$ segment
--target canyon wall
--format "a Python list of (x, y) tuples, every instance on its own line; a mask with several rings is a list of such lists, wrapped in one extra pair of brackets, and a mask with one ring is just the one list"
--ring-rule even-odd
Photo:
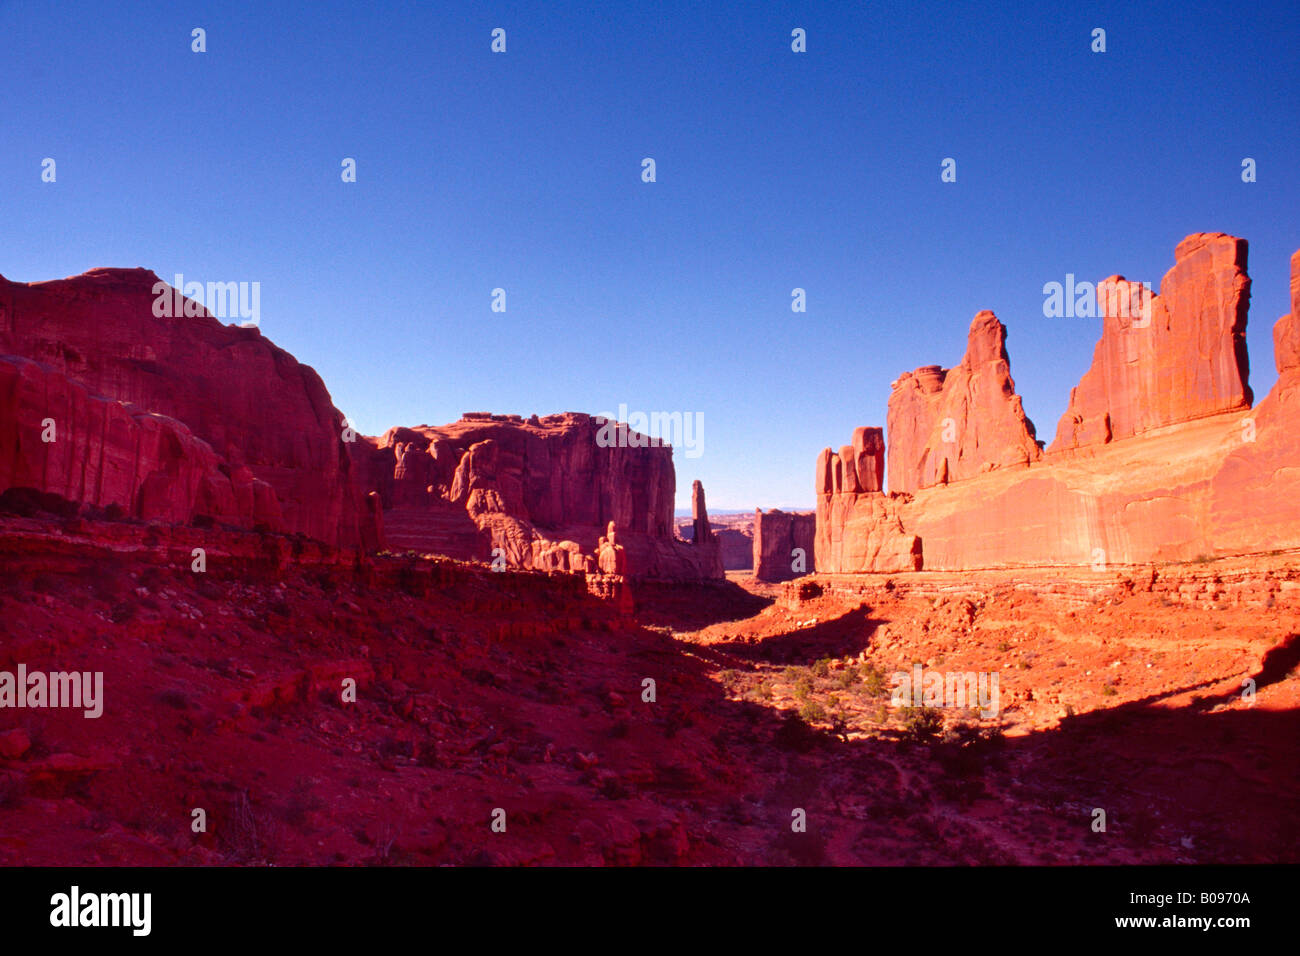
[[(156, 317), (154, 302), (172, 289), (144, 269), (97, 269), (69, 279), (27, 284), (0, 279), (0, 355), (8, 359), (0, 431), (0, 489), (30, 486), (89, 504), (120, 507), (129, 517), (184, 521), (202, 518), (302, 534), (333, 545), (354, 546), (375, 535), (353, 477), (340, 414), (317, 374), (252, 329), (224, 325), (191, 300), (185, 300), (187, 316)], [(39, 423), (52, 418), (61, 447), (44, 447)]]
[(771, 582), (787, 581), (815, 570), (816, 513), (789, 513), (776, 509), (766, 512), (756, 509), (754, 517), (753, 556), (754, 577), (759, 580)]
[(1103, 444), (1139, 435), (1168, 425), (1250, 408), (1253, 397), (1247, 382), (1249, 366), (1245, 338), (1250, 293), (1246, 241), (1220, 233), (1190, 235), (1175, 247), (1175, 265), (1164, 275), (1158, 295), (1152, 296), (1139, 284), (1114, 275), (1097, 285), (1097, 304), (1103, 315), (1103, 329), (1091, 366), (1072, 393), (1049, 452)]
[(690, 581), (723, 576), (721, 548), (709, 529), (702, 487), (693, 488), (695, 542), (681, 541), (674, 533), (673, 512), (676, 481), (671, 448), (617, 423), (579, 413), (529, 417), (468, 412), (460, 421), (443, 426), (393, 427), (380, 438), (361, 441), (352, 449), (364, 489), (376, 491), (383, 505), (385, 536), (390, 546), (483, 560), (502, 556), (508, 566), (546, 570), (603, 571), (602, 548), (623, 554), (629, 576)]
[[(927, 380), (902, 385), (903, 398), (890, 402), (890, 495), (849, 492), (827, 481), (829, 449), (817, 459), (817, 570), (825, 573), (905, 570), (904, 554), (912, 554), (917, 567), (940, 570), (1046, 565), (1111, 565), (1172, 562), (1300, 547), (1300, 443), (1289, 423), (1300, 410), (1300, 252), (1292, 258), (1292, 311), (1273, 328), (1279, 382), (1252, 411), (1244, 337), (1249, 292), (1245, 241), (1220, 234), (1196, 234), (1177, 245), (1176, 262), (1153, 297), (1117, 276), (1101, 282), (1102, 332), (1091, 367), (1072, 394), (1052, 447), (1036, 456), (1022, 443), (1033, 427), (1018, 430), (1009, 387), (973, 390), (964, 410), (967, 422), (1002, 422), (1002, 438), (990, 442), (956, 431), (952, 442), (936, 446), (931, 436), (952, 374), (926, 372)], [(904, 460), (897, 468), (908, 493), (893, 486), (896, 429)], [(974, 325), (967, 359), (976, 348)]]

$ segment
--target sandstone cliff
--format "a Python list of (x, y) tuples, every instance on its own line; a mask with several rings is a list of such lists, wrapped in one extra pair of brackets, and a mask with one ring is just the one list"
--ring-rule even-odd
[[(711, 536), (692, 545), (677, 538), (673, 529), (675, 475), (670, 448), (613, 423), (577, 412), (542, 417), (469, 413), (451, 425), (392, 428), (380, 438), (358, 443), (354, 449), (364, 488), (376, 491), (383, 502), (385, 533), (390, 545), (489, 561), (497, 550), (511, 567), (581, 571), (603, 570), (601, 538), (610, 547), (608, 563), (625, 561), (630, 576), (670, 579), (694, 579), (722, 577), (720, 548)], [(698, 492), (697, 528), (708, 529), (702, 487)]]
[(935, 366), (924, 366), (894, 381), (888, 407), (889, 491), (908, 492), (964, 479), (1000, 467), (1022, 465), (1040, 459), (1041, 451), (1032, 422), (1026, 416), (1012, 379), (1005, 343), (1006, 329), (993, 313), (987, 310), (977, 314), (969, 327), (967, 352), (958, 366), (947, 371)]
[[(962, 456), (941, 455), (947, 469), (934, 467), (933, 422), (952, 376), (932, 367), (917, 371), (890, 403), (889, 475), (893, 489), (897, 443), (902, 445), (901, 483), (915, 482), (916, 491), (895, 499), (837, 490), (836, 463), (825, 450), (817, 461), (817, 569), (831, 572), (898, 571), (900, 553), (914, 541), (917, 566), (939, 570), (1041, 565), (1110, 566), (1253, 553), (1300, 547), (1300, 447), (1292, 423), (1300, 409), (1300, 252), (1291, 258), (1292, 311), (1273, 328), (1279, 382), (1252, 412), (1244, 339), (1249, 287), (1245, 241), (1220, 234), (1195, 234), (1179, 244), (1158, 296), (1147, 296), (1117, 276), (1101, 283), (1103, 304), (1132, 299), (1150, 310), (1108, 308), (1092, 367), (1075, 390), (1051, 450), (1017, 468), (981, 466), (968, 473), (954, 470)], [(966, 405), (967, 422), (995, 419), (989, 408), (1007, 410), (1009, 389), (971, 391), (982, 399)], [(973, 459), (1007, 466), (1017, 461), (983, 453)], [(984, 449), (991, 447), (963, 436), (958, 429), (956, 445)]]
[(756, 509), (754, 517), (753, 559), (754, 576), (759, 580), (773, 582), (789, 580), (815, 571), (816, 513), (789, 513), (776, 509), (766, 512)]
[(1061, 419), (1050, 452), (1093, 446), (1138, 435), (1164, 426), (1249, 408), (1253, 399), (1249, 385), (1245, 333), (1250, 294), (1246, 241), (1220, 233), (1188, 235), (1175, 249), (1175, 265), (1164, 275), (1158, 295), (1150, 296), (1142, 288), (1115, 275), (1098, 285), (1097, 305), (1103, 314), (1103, 334), (1095, 349), (1093, 363), (1071, 395), (1069, 407)]
[[(348, 547), (374, 536), (374, 528), (361, 528), (366, 512), (352, 475), (341, 413), (334, 407), (319, 375), (250, 328), (227, 327), (198, 307), (194, 315), (172, 318), (154, 316), (155, 288), (172, 290), (144, 269), (96, 269), (74, 278), (25, 285), (0, 278), (0, 354), (31, 360), (40, 368), (10, 362), (8, 411), (0, 420), (0, 446), (5, 449), (3, 488), (27, 482), (86, 503), (120, 506), (128, 515), (175, 521), (209, 518), (251, 527), (258, 523)], [(45, 448), (33, 424), (52, 417), (64, 448)], [(48, 389), (48, 398), (36, 397), (35, 388)]]

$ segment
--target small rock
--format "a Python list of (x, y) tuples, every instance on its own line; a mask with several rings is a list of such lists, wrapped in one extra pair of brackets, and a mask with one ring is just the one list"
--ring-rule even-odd
[(31, 741), (26, 731), (20, 727), (0, 734), (0, 757), (11, 760), (19, 759), (30, 749)]

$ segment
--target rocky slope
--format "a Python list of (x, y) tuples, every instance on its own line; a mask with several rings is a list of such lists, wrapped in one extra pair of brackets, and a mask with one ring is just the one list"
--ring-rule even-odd
[[(0, 592), (0, 671), (84, 669), (104, 673), (105, 712), (92, 721), (71, 710), (0, 710), (0, 865), (478, 865), (795, 864), (882, 865), (1300, 862), (1300, 837), (1294, 822), (1300, 682), (1295, 673), (1300, 587), (1293, 567), (1213, 563), (1138, 577), (1086, 571), (815, 577), (748, 595), (731, 585), (646, 585), (631, 612), (589, 595), (578, 575), (491, 571), (481, 565), (385, 556), (363, 561), (303, 538), (38, 515), (0, 520)], [(890, 675), (914, 667), (1000, 674), (1001, 712), (987, 719), (966, 707), (923, 712), (891, 702)], [(196, 543), (209, 547), (207, 570), (196, 574), (189, 558)], [(1258, 699), (1242, 698), (1242, 678), (1255, 680)], [(1091, 827), (1097, 807), (1108, 813), (1105, 833)]]

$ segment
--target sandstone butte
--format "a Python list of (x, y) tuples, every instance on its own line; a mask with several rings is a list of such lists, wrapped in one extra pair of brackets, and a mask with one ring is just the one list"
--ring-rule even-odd
[(392, 427), (380, 438), (362, 438), (352, 449), (365, 490), (375, 492), (383, 507), (385, 536), (390, 548), (425, 550), (467, 559), (503, 558), (508, 566), (550, 571), (584, 571), (666, 580), (697, 580), (723, 577), (721, 549), (710, 530), (702, 485), (695, 481), (692, 494), (694, 542), (677, 538), (673, 518), (675, 478), (671, 447), (628, 429), (626, 425), (579, 413), (569, 412), (545, 417), (470, 413), (448, 426)]
[(1249, 297), (1246, 241), (1222, 234), (1194, 234), (1177, 244), (1175, 262), (1152, 297), (1115, 275), (1098, 285), (1104, 324), (1091, 367), (1074, 390), (1052, 446), (1042, 453), (1010, 379), (1003, 326), (987, 311), (975, 316), (963, 362), (950, 372), (928, 365), (896, 381), (888, 408), (890, 494), (858, 474), (848, 477), (851, 456), (825, 449), (817, 461), (817, 571), (827, 573), (1068, 565), (1108, 566), (1251, 554), (1300, 547), (1300, 449), (1287, 424), (1300, 410), (1300, 251), (1291, 260), (1291, 311), (1274, 325), (1274, 344), (1279, 380), (1265, 399), (1253, 408), (1244, 335)]
[(224, 325), (198, 305), (183, 318), (154, 316), (158, 276), (145, 269), (96, 269), (68, 279), (26, 284), (0, 279), (0, 493), (32, 491), (128, 518), (167, 524), (216, 525), (304, 536), (337, 548), (383, 548), (386, 516), (396, 545), (486, 561), (500, 547), (508, 566), (549, 570), (593, 571), (675, 579), (722, 577), (720, 550), (708, 530), (702, 487), (696, 494), (696, 527), (707, 532), (696, 546), (677, 539), (671, 525), (675, 479), (670, 449), (619, 426), (622, 441), (599, 448), (597, 419), (571, 413), (539, 419), (473, 414), (443, 428), (393, 429), (380, 440), (352, 433), (317, 373), (252, 329)]

